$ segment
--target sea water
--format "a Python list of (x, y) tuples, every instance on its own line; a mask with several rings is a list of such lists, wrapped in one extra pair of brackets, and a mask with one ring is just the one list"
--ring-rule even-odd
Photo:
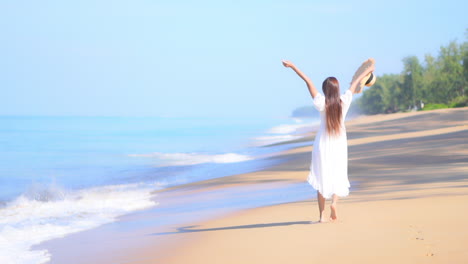
[(263, 146), (297, 138), (301, 132), (316, 125), (317, 119), (306, 120), (287, 118), (258, 119), (252, 118), (174, 118), (152, 117), (65, 117), (3, 116), (0, 120), (0, 263), (43, 263), (51, 259), (47, 250), (30, 250), (31, 246), (41, 242), (91, 228), (114, 221), (118, 216), (157, 205), (157, 200), (151, 195), (152, 191), (181, 184), (253, 171), (272, 165), (268, 155), (286, 148), (282, 145), (267, 148)]

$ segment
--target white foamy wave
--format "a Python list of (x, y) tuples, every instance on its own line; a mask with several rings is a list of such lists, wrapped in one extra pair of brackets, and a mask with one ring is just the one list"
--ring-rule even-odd
[(144, 154), (134, 154), (128, 155), (134, 157), (144, 157), (153, 158), (158, 160), (158, 165), (163, 166), (172, 166), (193, 165), (205, 163), (233, 163), (251, 160), (252, 158), (248, 156), (234, 153), (229, 153), (223, 154), (213, 155), (194, 153), (164, 153), (154, 152), (156, 153)]
[(272, 134), (289, 134), (294, 133), (303, 128), (307, 128), (311, 126), (311, 124), (306, 124), (300, 123), (302, 124), (285, 124), (274, 127), (270, 129), (267, 133)]
[(274, 136), (266, 136), (258, 137), (254, 138), (254, 142), (253, 145), (256, 146), (261, 146), (273, 144), (281, 142), (286, 141), (294, 140), (300, 138), (300, 136), (294, 135), (276, 135)]
[(302, 134), (312, 131), (318, 127), (320, 120), (314, 119), (305, 119), (291, 118), (290, 120), (292, 124), (284, 124), (273, 127), (267, 131), (265, 136), (253, 138), (254, 142), (250, 143), (254, 146), (262, 146), (269, 145), (286, 141), (294, 140), (300, 138)]
[(51, 239), (62, 237), (68, 234), (93, 228), (113, 221), (119, 216), (136, 210), (140, 210), (158, 204), (151, 200), (151, 192), (156, 186), (134, 184), (129, 185), (116, 185), (92, 188), (73, 192), (67, 192), (62, 199), (55, 198), (51, 199), (42, 199), (32, 198), (30, 193), (21, 196), (0, 209), (0, 263), (44, 263), (50, 260), (50, 255), (47, 250), (31, 250), (32, 246)]

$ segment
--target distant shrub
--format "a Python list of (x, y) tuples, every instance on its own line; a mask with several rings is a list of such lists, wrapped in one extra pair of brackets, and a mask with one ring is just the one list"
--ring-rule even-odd
[(319, 112), (312, 106), (304, 106), (296, 109), (292, 112), (291, 117), (300, 118), (319, 118), (320, 116)]
[(452, 100), (449, 105), (452, 108), (459, 107), (463, 107), (468, 106), (468, 96), (459, 96)]
[(440, 109), (449, 108), (449, 106), (445, 104), (434, 104), (428, 103), (430, 104), (426, 104), (422, 110), (424, 111), (431, 110)]

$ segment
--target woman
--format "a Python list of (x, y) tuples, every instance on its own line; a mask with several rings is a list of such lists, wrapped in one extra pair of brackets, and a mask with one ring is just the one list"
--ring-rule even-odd
[(347, 139), (344, 121), (352, 100), (352, 96), (358, 86), (366, 75), (375, 70), (373, 66), (366, 70), (353, 81), (347, 91), (340, 96), (340, 92), (338, 80), (334, 77), (329, 77), (322, 83), (322, 89), (324, 96), (318, 92), (311, 80), (290, 61), (283, 61), (283, 65), (292, 69), (305, 81), (312, 97), (314, 106), (320, 113), (321, 120), (319, 129), (315, 137), (311, 168), (308, 178), (308, 181), (317, 192), (320, 217), (319, 222), (325, 222), (324, 212), (325, 200), (332, 198), (330, 219), (334, 221), (337, 219), (337, 206), (338, 196), (343, 197), (349, 194), (349, 183), (347, 169), (348, 165), (347, 144)]

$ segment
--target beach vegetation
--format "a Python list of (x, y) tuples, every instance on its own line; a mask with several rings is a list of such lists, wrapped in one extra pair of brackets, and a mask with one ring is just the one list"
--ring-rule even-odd
[(460, 96), (454, 99), (453, 99), (449, 106), (451, 108), (461, 107), (465, 107), (468, 106), (468, 96)]
[(426, 111), (429, 110), (442, 109), (449, 108), (449, 105), (445, 104), (427, 104), (422, 110)]
[[(378, 77), (377, 81), (374, 86), (364, 91), (362, 95), (358, 100), (358, 105), (361, 111), (366, 114), (374, 114), (437, 109), (443, 108), (464, 107), (468, 105), (468, 41), (458, 44), (455, 40), (445, 46), (441, 46), (438, 56), (435, 57), (429, 54), (425, 55), (423, 63), (415, 56), (410, 56), (403, 58), (403, 71), (399, 74), (387, 74)], [(468, 40), (468, 28), (465, 34)]]

